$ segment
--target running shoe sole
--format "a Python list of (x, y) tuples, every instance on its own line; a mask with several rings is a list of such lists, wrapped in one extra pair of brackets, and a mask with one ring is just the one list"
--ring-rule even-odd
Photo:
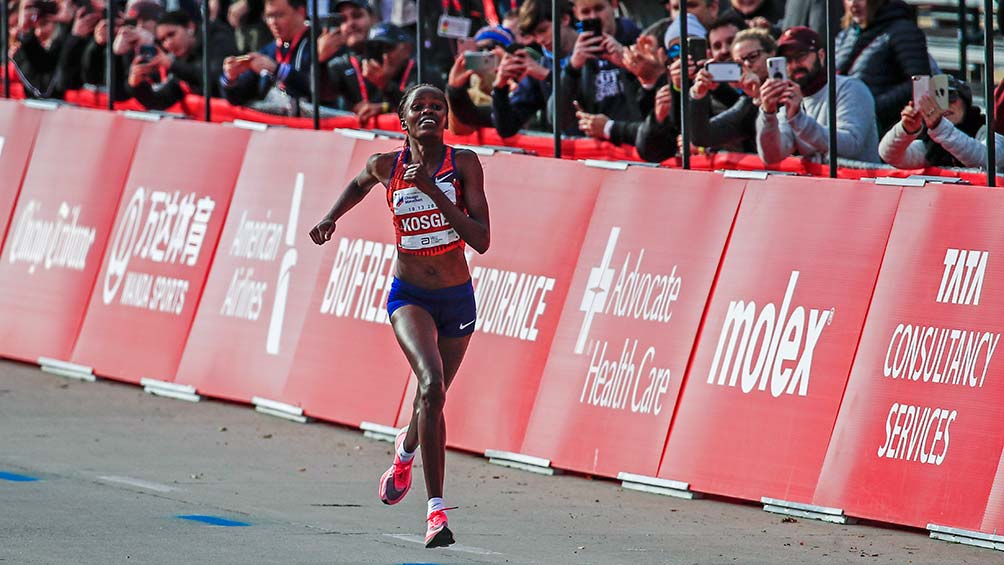
[(437, 534), (430, 539), (426, 541), (426, 548), (430, 548), (445, 547), (454, 544), (455, 542), (453, 535), (448, 526), (444, 526)]

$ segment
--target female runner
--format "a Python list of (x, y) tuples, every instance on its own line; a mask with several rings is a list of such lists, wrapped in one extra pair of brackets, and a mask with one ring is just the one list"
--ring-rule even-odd
[(476, 154), (444, 145), (443, 136), (447, 123), (447, 101), (444, 93), (434, 86), (419, 84), (406, 91), (397, 111), (407, 138), (402, 151), (371, 155), (364, 170), (348, 185), (329, 213), (309, 233), (318, 246), (332, 238), (337, 220), (360, 202), (378, 181), (387, 187), (386, 198), (393, 216), (398, 252), (395, 275), (386, 307), (398, 341), (419, 381), (411, 422), (396, 438), (394, 462), (380, 479), (379, 496), (386, 505), (400, 502), (411, 487), (411, 469), (417, 447), (423, 446), (424, 473), (428, 497), (426, 548), (447, 546), (455, 542), (445, 514), (443, 495), (446, 427), (443, 412), (447, 391), (464, 357), (476, 320), (474, 294), (464, 250), (465, 243), (483, 254), (490, 244), (489, 211), (483, 187), (483, 171)]

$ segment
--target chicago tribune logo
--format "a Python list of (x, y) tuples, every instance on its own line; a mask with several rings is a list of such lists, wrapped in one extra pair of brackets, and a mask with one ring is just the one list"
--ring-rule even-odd
[(12, 230), (8, 261), (12, 264), (23, 262), (28, 264), (28, 274), (34, 274), (38, 265), (47, 270), (54, 268), (63, 268), (80, 271), (85, 268), (87, 256), (96, 238), (96, 231), (93, 227), (77, 225), (81, 214), (81, 205), (71, 206), (64, 201), (60, 204), (55, 222), (36, 217), (42, 212), (42, 203), (36, 200), (28, 200), (23, 210), (18, 216)]
[(668, 323), (672, 317), (672, 304), (678, 300), (683, 279), (677, 275), (677, 266), (673, 266), (670, 274), (656, 274), (641, 271), (646, 249), (640, 249), (632, 268), (632, 252), (626, 255), (618, 277), (617, 270), (611, 267), (621, 228), (614, 225), (611, 229), (605, 249), (599, 265), (591, 269), (580, 308), (585, 314), (574, 349), (575, 354), (582, 354), (585, 350), (594, 317), (599, 314), (612, 314), (616, 317), (627, 317), (639, 320)]
[[(267, 210), (265, 220), (257, 221), (249, 218), (247, 209), (242, 212), (237, 231), (228, 249), (229, 256), (248, 260), (275, 263), (281, 250), (283, 254), (280, 261), (266, 341), (266, 352), (271, 355), (279, 354), (292, 271), (298, 260), (298, 253), (295, 247), (305, 177), (304, 173), (297, 173), (286, 224), (271, 222), (272, 210)], [(264, 296), (268, 289), (268, 282), (254, 279), (255, 271), (253, 266), (241, 266), (236, 268), (220, 311), (220, 315), (254, 321), (258, 320), (264, 307)]]

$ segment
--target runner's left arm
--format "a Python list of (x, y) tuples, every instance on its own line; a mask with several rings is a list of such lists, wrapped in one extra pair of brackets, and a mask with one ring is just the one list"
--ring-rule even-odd
[(443, 193), (426, 173), (421, 164), (413, 163), (406, 169), (404, 180), (412, 181), (421, 190), (431, 198), (451, 225), (465, 242), (481, 254), (485, 253), (490, 245), (490, 229), (488, 205), (484, 190), (484, 176), (482, 167), (476, 155), (470, 151), (457, 149), (455, 155), (455, 162), (463, 183), (463, 194), (464, 204), (467, 210), (466, 214)]

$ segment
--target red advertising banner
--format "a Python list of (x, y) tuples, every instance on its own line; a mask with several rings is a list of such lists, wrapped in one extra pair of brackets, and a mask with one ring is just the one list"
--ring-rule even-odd
[(6, 235), (11, 215), (19, 193), (43, 113), (26, 107), (16, 102), (4, 100), (0, 102), (0, 249)]
[(346, 175), (346, 164), (356, 142), (343, 136), (310, 131), (274, 129), (251, 137), (218, 248), (175, 380), (180, 383), (192, 385), (202, 394), (248, 402), (254, 395), (280, 401), (321, 265), (322, 255), (307, 234), (319, 215), (333, 203), (333, 193)]
[(613, 477), (622, 471), (653, 476), (657, 473), (677, 398), (711, 289), (746, 183), (707, 173), (632, 168), (606, 177), (593, 213), (530, 420), (522, 452), (550, 459), (554, 467)]
[(693, 490), (755, 500), (763, 496), (806, 503), (811, 501), (852, 363), (899, 200), (900, 189), (846, 181), (818, 181), (792, 177), (772, 177), (764, 182), (752, 182), (747, 185), (670, 433), (659, 476), (690, 483)]
[[(313, 284), (308, 311), (282, 398), (303, 408), (307, 415), (356, 426), (365, 420), (387, 425), (394, 423), (407, 382), (408, 364), (397, 343), (387, 315), (386, 303), (395, 268), (396, 250), (392, 218), (386, 204), (385, 187), (378, 183), (364, 200), (338, 221), (335, 233), (325, 246), (304, 248), (304, 260), (320, 261), (321, 267)], [(333, 205), (348, 182), (363, 170), (370, 155), (400, 149), (401, 141), (360, 141), (356, 142), (352, 153), (344, 157), (347, 163), (344, 176), (331, 179), (321, 199), (324, 203), (301, 219), (305, 235)]]
[(116, 208), (143, 123), (105, 112), (64, 107), (44, 114), (0, 259), (0, 351), (0, 355), (34, 362), (41, 356), (65, 360), (69, 358), (76, 340), (110, 231)]
[(144, 377), (172, 381), (178, 366), (233, 191), (250, 132), (245, 130), (195, 122), (169, 120), (147, 125), (139, 141), (105, 256), (71, 361), (93, 367), (96, 374), (138, 383)]
[[(930, 523), (1000, 534), (1000, 464), (1004, 441), (1004, 363), (996, 355), (1004, 325), (1004, 294), (998, 287), (1004, 276), (1004, 221), (999, 212), (1004, 203), (1004, 194), (998, 189), (929, 188), (904, 191), (856, 358), (816, 492), (815, 502), (844, 509), (849, 515), (922, 527)], [(987, 506), (988, 498), (996, 501), (996, 507)]]
[[(463, 363), (447, 395), (445, 414), (449, 424), (448, 446), (479, 452), (489, 449), (520, 451), (536, 393), (573, 275), (599, 189), (607, 171), (585, 167), (579, 163), (500, 154), (482, 160), (485, 172), (485, 188), (491, 212), (492, 244), (485, 256), (468, 251), (477, 307), (476, 330)], [(410, 419), (414, 384), (407, 392), (399, 422)]]

